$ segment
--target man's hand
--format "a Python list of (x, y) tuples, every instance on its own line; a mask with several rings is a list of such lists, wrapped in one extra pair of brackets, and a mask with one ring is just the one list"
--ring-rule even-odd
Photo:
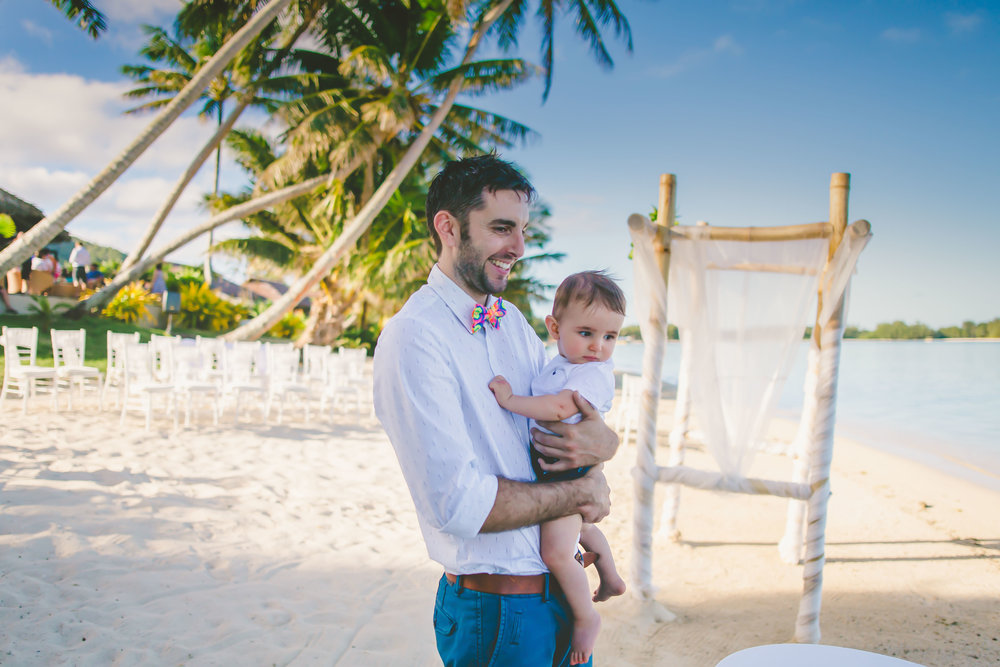
[(581, 478), (577, 481), (583, 484), (583, 498), (590, 498), (578, 507), (578, 509), (585, 523), (597, 523), (608, 515), (610, 511), (610, 488), (603, 473), (603, 463), (593, 467)]
[(581, 421), (575, 424), (568, 424), (557, 421), (547, 421), (538, 423), (553, 433), (547, 433), (537, 429), (532, 429), (532, 436), (535, 446), (539, 453), (558, 460), (550, 464), (542, 460), (538, 463), (544, 471), (559, 472), (586, 466), (593, 466), (608, 460), (615, 454), (619, 443), (617, 434), (603, 422), (599, 413), (590, 403), (577, 392), (573, 392), (573, 399), (582, 416)]
[(493, 393), (498, 403), (503, 407), (513, 394), (512, 389), (508, 381), (503, 376), (499, 375), (493, 378), (489, 384), (489, 388)]

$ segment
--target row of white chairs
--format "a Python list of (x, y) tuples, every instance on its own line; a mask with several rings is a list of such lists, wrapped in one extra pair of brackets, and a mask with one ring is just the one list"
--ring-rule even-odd
[(69, 408), (72, 408), (73, 391), (75, 387), (81, 395), (86, 388), (97, 389), (101, 386), (101, 372), (96, 368), (84, 364), (86, 335), (85, 330), (50, 330), (54, 366), (42, 366), (37, 363), (38, 327), (22, 328), (4, 326), (0, 332), (0, 338), (4, 351), (4, 370), (3, 383), (0, 389), (0, 404), (16, 395), (22, 402), (22, 413), (26, 413), (29, 399), (39, 394), (50, 394), (53, 409), (59, 410), (59, 394), (65, 391)]
[(233, 421), (238, 422), (242, 413), (256, 413), (261, 421), (266, 423), (276, 405), (278, 424), (283, 423), (286, 405), (301, 407), (304, 422), (310, 422), (312, 404), (318, 400), (320, 412), (325, 414), (330, 407), (341, 408), (351, 398), (358, 414), (370, 392), (370, 382), (366, 379), (363, 349), (360, 355), (345, 350), (335, 353), (328, 347), (306, 346), (304, 352), (291, 344), (248, 342), (227, 343), (213, 338), (181, 339), (154, 335), (148, 344), (125, 340), (109, 341), (109, 361), (105, 392), (117, 386), (123, 421), (127, 412), (134, 409), (144, 411), (148, 428), (157, 396), (176, 422), (183, 401), (185, 424), (189, 424), (193, 406), (205, 406), (211, 409), (212, 423), (218, 423), (225, 403), (232, 406)]
[(307, 345), (301, 350), (290, 344), (247, 342), (226, 343), (212, 338), (185, 339), (153, 335), (148, 343), (140, 343), (139, 334), (107, 333), (107, 368), (103, 380), (98, 369), (84, 366), (85, 331), (51, 331), (56, 367), (41, 367), (36, 364), (38, 330), (4, 327), (3, 336), (6, 363), (1, 401), (14, 393), (22, 399), (22, 411), (26, 411), (29, 398), (50, 391), (54, 408), (58, 410), (59, 389), (78, 387), (81, 394), (87, 388), (100, 391), (100, 407), (104, 410), (112, 398), (123, 423), (129, 411), (143, 412), (149, 429), (156, 406), (161, 406), (177, 425), (182, 407), (186, 426), (200, 407), (209, 408), (213, 423), (218, 423), (225, 402), (233, 406), (233, 421), (239, 421), (241, 412), (256, 412), (264, 422), (277, 405), (279, 425), (283, 421), (286, 403), (301, 407), (305, 421), (310, 422), (311, 405), (318, 401), (321, 414), (332, 408), (342, 408), (352, 402), (359, 415), (370, 393), (370, 381), (365, 368), (365, 351), (343, 348), (335, 352), (329, 347)]

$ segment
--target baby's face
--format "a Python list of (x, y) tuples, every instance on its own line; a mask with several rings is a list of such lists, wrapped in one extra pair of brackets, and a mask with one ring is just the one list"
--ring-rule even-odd
[(550, 334), (557, 342), (559, 353), (573, 364), (579, 364), (597, 361), (607, 361), (612, 355), (624, 317), (600, 304), (586, 305), (576, 300), (567, 305), (557, 320), (550, 316), (547, 322)]

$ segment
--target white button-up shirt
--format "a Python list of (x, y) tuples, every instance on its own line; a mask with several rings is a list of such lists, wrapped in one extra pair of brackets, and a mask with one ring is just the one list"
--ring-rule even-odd
[(528, 395), (531, 381), (545, 365), (545, 348), (522, 314), (509, 302), (498, 329), (486, 324), (481, 332), (470, 333), (471, 315), (476, 302), (435, 265), (425, 286), (416, 292), (382, 330), (374, 356), (374, 397), (376, 413), (394, 448), (415, 505), (429, 556), (453, 574), (494, 573), (523, 575), (547, 572), (539, 552), (539, 530), (537, 525), (498, 533), (479, 533), (495, 502), (499, 477), (517, 481), (533, 481), (528, 449), (530, 437), (527, 418), (501, 409), (487, 385), (495, 375), (504, 375), (515, 394)]

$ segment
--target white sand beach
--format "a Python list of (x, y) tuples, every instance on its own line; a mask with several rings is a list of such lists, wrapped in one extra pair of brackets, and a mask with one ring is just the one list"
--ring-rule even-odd
[[(116, 414), (98, 412), (95, 405), (54, 414), (40, 401), (24, 417), (11, 402), (0, 415), (0, 665), (436, 665), (431, 609), (439, 568), (427, 559), (409, 496), (387, 439), (374, 418), (347, 413), (314, 424), (193, 426), (176, 430), (163, 418), (147, 434), (136, 416), (120, 429)], [(822, 642), (896, 656), (927, 665), (1000, 665), (1000, 495), (841, 438), (835, 451), (822, 614)], [(682, 543), (657, 540), (655, 570), (659, 600), (680, 617), (673, 623), (655, 623), (627, 596), (600, 605), (605, 625), (596, 648), (597, 665), (710, 665), (736, 650), (790, 639), (801, 585), (801, 568), (781, 563), (775, 545), (784, 526), (783, 500), (684, 490), (681, 509)], [(606, 466), (614, 491), (613, 513), (603, 524), (627, 580), (630, 568), (634, 441)], [(769, 457), (760, 466), (786, 476), (789, 460)], [(777, 436), (790, 432), (789, 424), (778, 424)], [(697, 451), (687, 461), (699, 464)]]

